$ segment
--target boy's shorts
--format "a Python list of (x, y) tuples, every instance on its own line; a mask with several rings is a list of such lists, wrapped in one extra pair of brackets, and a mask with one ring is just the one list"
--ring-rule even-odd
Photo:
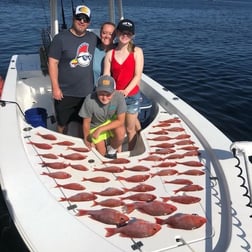
[[(105, 131), (100, 134), (98, 138), (93, 138), (91, 139), (94, 144), (96, 144), (100, 142), (108, 139), (109, 138), (114, 136), (113, 132), (110, 130), (106, 131)], [(90, 130), (90, 134), (91, 134), (98, 128), (105, 125), (109, 124), (112, 121), (109, 119), (102, 124)]]

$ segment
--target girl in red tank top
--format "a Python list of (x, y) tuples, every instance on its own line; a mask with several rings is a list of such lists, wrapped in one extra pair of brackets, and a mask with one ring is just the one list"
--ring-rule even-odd
[(118, 44), (115, 49), (111, 50), (106, 54), (104, 64), (104, 75), (111, 75), (115, 79), (116, 85), (116, 89), (123, 94), (126, 100), (127, 108), (126, 118), (125, 122), (128, 139), (128, 149), (131, 150), (134, 148), (136, 142), (137, 132), (141, 127), (138, 119), (139, 105), (141, 96), (139, 86), (143, 70), (144, 60), (143, 52), (141, 48), (134, 45), (132, 40), (134, 36), (135, 32), (135, 25), (131, 20), (127, 19), (122, 19), (118, 24), (116, 30), (116, 35), (118, 40)]
[[(119, 90), (124, 90), (128, 85), (133, 78), (135, 73), (135, 65), (134, 52), (130, 52), (128, 56), (122, 64), (118, 63), (115, 57), (115, 49), (113, 49), (112, 54), (111, 65), (111, 69), (113, 69), (112, 75), (116, 81), (116, 89)], [(129, 91), (128, 96), (136, 95), (139, 91), (139, 85), (135, 85), (132, 90)]]

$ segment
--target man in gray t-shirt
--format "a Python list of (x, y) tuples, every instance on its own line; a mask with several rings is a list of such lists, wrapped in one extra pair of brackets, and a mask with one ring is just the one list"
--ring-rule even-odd
[[(79, 116), (83, 118), (83, 129), (84, 141), (86, 145), (90, 148), (94, 145), (99, 153), (107, 157), (112, 158), (116, 158), (116, 152), (121, 146), (125, 136), (125, 116), (127, 108), (124, 96), (122, 94), (115, 90), (115, 83), (114, 79), (110, 76), (101, 76), (98, 80), (97, 87), (95, 92), (87, 96), (79, 112)], [(110, 137), (110, 145), (107, 151), (105, 141)]]
[(57, 123), (57, 131), (61, 133), (67, 133), (67, 126), (70, 121), (81, 121), (81, 119), (78, 115), (79, 110), (86, 96), (94, 91), (93, 76), (93, 60), (94, 52), (97, 42), (97, 37), (94, 33), (87, 30), (90, 24), (91, 12), (87, 6), (81, 5), (76, 7), (73, 17), (72, 27), (70, 29), (62, 31), (55, 36), (50, 46), (48, 57), (49, 74), (50, 76), (52, 87), (52, 94), (54, 101)]

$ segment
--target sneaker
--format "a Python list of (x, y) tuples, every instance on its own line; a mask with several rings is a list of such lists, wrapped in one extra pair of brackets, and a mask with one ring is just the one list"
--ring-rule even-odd
[(105, 157), (111, 159), (117, 159), (117, 154), (116, 153), (112, 154), (107, 154), (109, 153), (105, 154)]

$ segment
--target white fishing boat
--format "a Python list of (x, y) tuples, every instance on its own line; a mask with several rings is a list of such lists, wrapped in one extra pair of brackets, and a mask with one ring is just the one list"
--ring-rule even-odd
[[(15, 55), (11, 58), (0, 103), (0, 179), (1, 187), (9, 212), (18, 231), (29, 250), (42, 252), (61, 251), (123, 252), (138, 251), (146, 252), (185, 251), (225, 252), (251, 251), (252, 243), (251, 219), (252, 215), (252, 194), (251, 171), (252, 144), (248, 142), (240, 142), (232, 143), (220, 130), (194, 109), (174, 94), (143, 73), (141, 84), (141, 91), (151, 102), (142, 105), (140, 118), (143, 125), (135, 149), (131, 152), (123, 150), (116, 159), (106, 159), (95, 150), (87, 151), (79, 132), (78, 124), (71, 124), (69, 136), (56, 133), (50, 79), (41, 67), (41, 55), (36, 54), (26, 55)], [(58, 32), (57, 11), (57, 0), (50, 0), (52, 19), (50, 33), (52, 37)], [(111, 224), (107, 217), (112, 210), (120, 214), (120, 220)], [(114, 1), (109, 1), (109, 12), (113, 19)], [(106, 199), (113, 199), (113, 205), (105, 206)], [(55, 173), (64, 172), (64, 177), (57, 178)], [(143, 193), (146, 198), (139, 198), (139, 193)], [(108, 195), (112, 187), (112, 196)], [(107, 169), (114, 169), (111, 173)], [(95, 216), (101, 212), (100, 217)]]

